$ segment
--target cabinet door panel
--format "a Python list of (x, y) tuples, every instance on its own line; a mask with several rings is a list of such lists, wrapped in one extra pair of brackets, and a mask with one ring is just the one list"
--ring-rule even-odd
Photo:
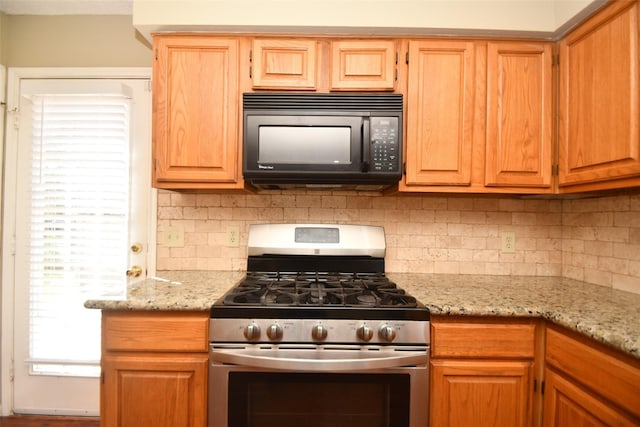
[(532, 390), (531, 381), (533, 370), (533, 361), (489, 361), (455, 360), (431, 360), (431, 404), (430, 423), (431, 427), (466, 426), (503, 426), (522, 427), (531, 425), (531, 398)]
[(551, 44), (537, 43), (489, 42), (488, 46), (487, 67), (487, 125), (485, 185), (550, 187), (551, 182), (552, 136), (552, 56)]
[(602, 181), (640, 175), (640, 139), (639, 135), (640, 105), (639, 97), (640, 65), (638, 46), (638, 2), (615, 2), (605, 11), (563, 40), (560, 45), (560, 116), (559, 139), (559, 186)]
[(473, 42), (455, 41), (411, 41), (409, 45), (409, 68), (407, 106), (406, 185), (471, 185), (471, 168), (474, 90), (474, 46)]
[(238, 137), (238, 40), (207, 37), (194, 37), (167, 36), (155, 38), (157, 57), (154, 65), (154, 181), (162, 188), (164, 182), (208, 182), (235, 183), (239, 180), (237, 162), (239, 150)]
[(313, 40), (263, 39), (253, 40), (252, 61), (253, 88), (260, 89), (292, 89), (315, 90), (317, 85), (316, 80), (317, 54), (317, 42)]
[(103, 357), (103, 376), (101, 422), (101, 427), (205, 427), (207, 420), (207, 376), (208, 358), (206, 354), (184, 356), (177, 354), (169, 354), (164, 357), (160, 355), (149, 356), (111, 355)]
[(638, 426), (637, 421), (629, 418), (616, 408), (606, 403), (606, 401), (591, 394), (577, 385), (550, 369), (545, 369), (545, 386), (543, 427), (560, 427), (569, 426), (573, 427)]
[(331, 46), (331, 90), (393, 90), (395, 78), (395, 42), (386, 40), (363, 40), (359, 41), (332, 41)]

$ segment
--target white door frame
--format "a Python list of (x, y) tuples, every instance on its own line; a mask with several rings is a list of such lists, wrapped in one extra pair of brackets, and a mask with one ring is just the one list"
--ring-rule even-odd
[[(13, 407), (13, 351), (14, 333), (15, 233), (16, 220), (15, 216), (16, 182), (8, 182), (3, 175), (3, 193), (2, 246), (1, 306), (0, 374), (0, 415), (5, 416), (10, 415)], [(105, 68), (9, 68), (7, 75), (7, 103), (6, 126), (2, 130), (6, 137), (16, 130), (13, 124), (18, 119), (17, 110), (19, 103), (20, 91), (19, 83), (21, 79), (72, 78), (91, 78), (120, 79), (151, 78), (151, 67), (127, 68), (103, 67)], [(154, 188), (151, 192), (149, 216), (149, 240), (147, 270), (150, 276), (155, 274), (155, 265), (157, 192)], [(17, 161), (17, 152), (15, 144), (5, 145), (4, 165), (14, 167)], [(4, 80), (0, 84), (4, 85)]]

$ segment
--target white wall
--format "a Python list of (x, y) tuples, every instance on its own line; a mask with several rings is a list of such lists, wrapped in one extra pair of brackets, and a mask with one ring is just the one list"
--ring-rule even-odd
[(353, 33), (397, 33), (456, 34), (462, 32), (478, 32), (550, 35), (572, 17), (593, 3), (602, 3), (602, 1), (582, 0), (133, 0), (133, 24), (147, 39), (152, 31), (188, 30), (217, 31), (269, 31), (282, 31), (287, 29), (298, 32), (312, 32), (328, 27), (337, 32), (347, 30)]

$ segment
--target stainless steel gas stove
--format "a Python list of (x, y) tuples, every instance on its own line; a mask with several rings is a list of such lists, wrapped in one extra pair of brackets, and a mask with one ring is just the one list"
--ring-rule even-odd
[[(210, 427), (215, 427), (325, 425), (422, 427), (427, 425), (427, 404), (429, 345), (429, 310), (384, 275), (384, 259), (386, 247), (383, 228), (370, 226), (311, 224), (262, 224), (249, 227), (247, 276), (212, 306), (210, 325)], [(278, 390), (297, 406), (305, 407), (304, 401), (315, 396), (302, 396), (294, 391), (305, 384), (331, 402), (326, 406), (306, 408), (304, 422), (297, 416), (286, 416), (280, 407), (281, 399), (264, 390)], [(340, 401), (352, 397), (354, 392), (367, 397), (371, 404), (348, 409), (337, 409)]]

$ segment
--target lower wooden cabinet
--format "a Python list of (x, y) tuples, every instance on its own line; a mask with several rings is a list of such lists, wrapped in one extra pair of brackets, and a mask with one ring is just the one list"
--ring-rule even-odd
[(431, 426), (531, 426), (529, 404), (532, 386), (533, 361), (475, 360), (434, 360), (431, 364), (431, 382), (433, 401), (431, 408)]
[(207, 427), (208, 330), (208, 313), (178, 312), (147, 312), (103, 311), (103, 338), (101, 400), (101, 427)]
[(430, 422), (431, 427), (461, 426), (500, 426), (521, 427), (534, 425), (541, 399), (538, 386), (536, 356), (538, 346), (539, 323), (534, 319), (511, 319), (507, 321), (493, 321), (489, 319), (469, 319), (432, 317), (431, 323)]
[(543, 425), (547, 427), (558, 426), (584, 427), (591, 426), (640, 426), (640, 363), (595, 343), (553, 327), (549, 327), (546, 332), (544, 415)]

